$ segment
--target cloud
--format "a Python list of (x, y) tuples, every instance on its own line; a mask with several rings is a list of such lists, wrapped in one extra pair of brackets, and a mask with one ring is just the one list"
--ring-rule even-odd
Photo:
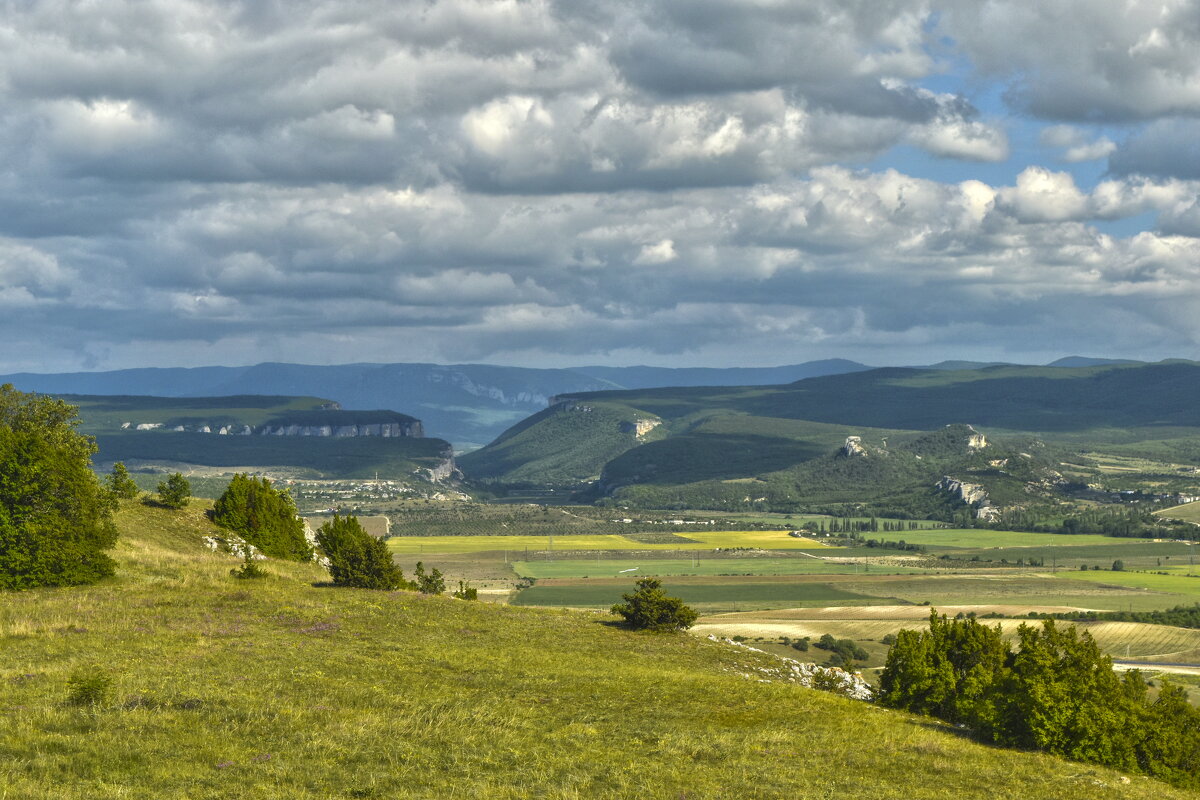
[(1110, 159), (1110, 168), (1114, 173), (1129, 175), (1133, 174), (1190, 179), (1200, 179), (1200, 120), (1162, 120), (1152, 124), (1133, 136), (1114, 152)]
[(981, 3), (970, 0), (950, 0), (941, 6), (937, 28), (956, 43), (981, 73), (1008, 81), (1010, 102), (1042, 119), (1080, 122), (1148, 120), (1165, 115), (1200, 115), (1200, 19), (1191, 0), (1156, 2), (1149, 0), (1057, 0), (1053, 2), (1031, 3), (1009, 0)]
[[(10, 367), (287, 360), (507, 360), (535, 364), (570, 354), (685, 361), (877, 356), (887, 349), (1035, 353), (1041, 348), (1158, 352), (1200, 341), (1192, 306), (1199, 230), (1195, 29), (1183, 3), (930, 3), (920, 0), (790, 3), (743, 0), (610, 0), (589, 4), (536, 0), (306, 0), (292, 4), (168, 0), (79, 4), (48, 0), (9, 7), (0, 39), (0, 314)], [(1008, 167), (1014, 148), (1025, 160), (1028, 114), (1054, 122), (1039, 139), (1051, 163)], [(1111, 173), (1098, 183), (1066, 165), (1108, 157)], [(1114, 236), (1109, 222), (1152, 215), (1154, 229)], [(1097, 128), (1093, 120), (1123, 120), (1127, 133)], [(1007, 90), (1008, 112), (991, 99)]]
[(1067, 125), (1055, 125), (1043, 129), (1039, 136), (1040, 143), (1045, 146), (1063, 149), (1062, 160), (1071, 163), (1076, 163), (1101, 159), (1109, 156), (1117, 149), (1117, 145), (1105, 136), (1089, 142), (1088, 134), (1075, 126)]

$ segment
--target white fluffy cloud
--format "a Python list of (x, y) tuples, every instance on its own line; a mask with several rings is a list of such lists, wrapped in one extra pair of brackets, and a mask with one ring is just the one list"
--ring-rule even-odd
[[(891, 361), (937, 355), (1029, 357), (1048, 348), (1154, 355), (1200, 342), (1186, 297), (1195, 296), (1200, 229), (1196, 15), (1192, 3), (1012, 2), (674, 0), (567, 3), (550, 0), (305, 0), (285, 6), (225, 0), (82, 3), (39, 0), (4, 7), (0, 20), (0, 314), (13, 368), (300, 360), (507, 360), (533, 364), (551, 355), (719, 362), (726, 357), (773, 361), (832, 355)], [(1050, 165), (1027, 166), (1010, 179), (964, 179), (986, 161), (996, 175), (1022, 141), (1011, 129), (1032, 119), (1049, 126), (1040, 138)], [(940, 181), (911, 176), (890, 155), (914, 149), (962, 175)], [(1074, 178), (1071, 165), (1108, 158), (1112, 174), (1094, 186)], [(1154, 229), (1112, 234), (1109, 223), (1149, 213)], [(1009, 116), (981, 100), (1006, 89)], [(1096, 119), (1129, 126), (1098, 130)]]

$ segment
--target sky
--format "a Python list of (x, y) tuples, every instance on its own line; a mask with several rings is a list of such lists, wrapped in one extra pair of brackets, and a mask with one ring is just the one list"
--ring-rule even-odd
[(1040, 363), (1073, 354), (1153, 360), (1200, 357), (1200, 2), (1117, 0), (570, 0), (310, 0), (226, 2), (182, 0), (0, 1), (0, 371), (62, 371), (261, 362), (472, 362), (553, 367), (575, 365), (753, 366), (841, 357), (883, 366), (963, 359)]

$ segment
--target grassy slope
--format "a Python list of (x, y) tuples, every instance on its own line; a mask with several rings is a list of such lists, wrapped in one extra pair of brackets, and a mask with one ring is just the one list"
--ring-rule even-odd
[[(103, 798), (584, 797), (781, 797), (958, 798), (980, 794), (1018, 798), (1188, 797), (1143, 777), (1126, 786), (1110, 771), (976, 745), (937, 724), (784, 684), (761, 683), (743, 676), (766, 658), (693, 638), (633, 634), (608, 627), (596, 615), (468, 604), (444, 598), (311, 587), (322, 576), (315, 566), (270, 564), (273, 578), (246, 584), (227, 577), (232, 558), (206, 553), (196, 543), (208, 526), (197, 507), (180, 515), (131, 505), (120, 513), (119, 577), (103, 586), (5, 595), (0, 608), (0, 783), (8, 797), (63, 800)], [(112, 701), (92, 710), (64, 706), (69, 674), (87, 664), (100, 664), (114, 679)]]
[[(650, 416), (631, 407), (608, 403), (562, 404), (550, 407), (511, 428), (488, 447), (462, 456), (458, 464), (474, 478), (496, 479), (506, 482), (531, 482), (553, 484), (571, 484), (596, 478), (605, 463), (641, 442), (633, 433), (621, 431), (621, 423)], [(662, 434), (650, 431), (651, 439)]]

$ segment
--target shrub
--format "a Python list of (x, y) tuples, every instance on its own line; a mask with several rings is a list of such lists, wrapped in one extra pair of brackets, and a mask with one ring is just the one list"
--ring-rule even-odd
[(216, 501), (211, 515), (214, 522), (220, 526), (235, 532), (266, 555), (271, 557), (302, 561), (311, 560), (313, 551), (304, 535), (304, 522), (298, 517), (292, 498), (285, 490), (276, 490), (267, 478), (256, 479), (244, 474), (236, 474), (221, 497)]
[(253, 548), (247, 543), (243, 543), (242, 547), (243, 553), (243, 563), (238, 567), (231, 570), (231, 575), (236, 578), (241, 579), (259, 579), (267, 577), (270, 574), (258, 564), (253, 555)]
[(123, 462), (118, 461), (114, 463), (106, 482), (108, 490), (116, 497), (120, 499), (132, 499), (137, 497), (139, 490), (137, 485), (130, 476)]
[(395, 564), (385, 543), (371, 536), (363, 529), (355, 516), (342, 517), (335, 515), (333, 519), (321, 525), (316, 534), (317, 544), (329, 559), (329, 569), (335, 585), (358, 588), (393, 590), (409, 587), (401, 571)]
[(173, 509), (181, 509), (187, 506), (191, 493), (190, 482), (180, 473), (176, 472), (165, 481), (159, 483), (157, 487), (158, 501), (160, 505)]
[(112, 684), (112, 678), (101, 668), (95, 665), (76, 669), (68, 680), (68, 695), (66, 701), (68, 705), (97, 707), (107, 703)]
[(416, 587), (419, 592), (425, 594), (439, 595), (445, 592), (445, 584), (443, 575), (437, 568), (433, 568), (432, 572), (428, 574), (425, 573), (423, 563), (417, 562), (415, 570), (415, 575)]
[(612, 606), (611, 612), (624, 618), (626, 626), (636, 630), (671, 631), (685, 630), (693, 625), (698, 615), (694, 610), (684, 604), (680, 598), (667, 596), (661, 587), (661, 582), (653, 578), (643, 578), (638, 581), (636, 590), (631, 594), (623, 594), (622, 599), (626, 602)]
[(16, 391), (11, 385), (0, 386), (0, 589), (23, 589), (41, 586), (63, 586), (87, 584), (113, 574), (114, 562), (103, 552), (114, 546), (118, 534), (111, 520), (113, 500), (91, 469), (90, 458), (96, 451), (95, 441), (74, 431), (79, 422), (76, 408), (56, 399)]
[(451, 595), (455, 598), (472, 601), (478, 600), (478, 590), (466, 584), (460, 580), (458, 589)]

